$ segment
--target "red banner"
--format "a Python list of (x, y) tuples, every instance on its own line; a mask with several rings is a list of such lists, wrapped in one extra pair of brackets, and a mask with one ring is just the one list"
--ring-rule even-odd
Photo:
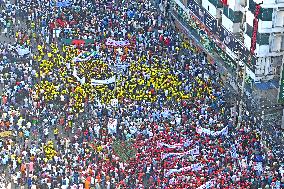
[(222, 4), (228, 6), (228, 4), (227, 0), (221, 0)]
[(250, 51), (253, 56), (254, 54), (254, 52), (256, 48), (257, 39), (258, 25), (258, 14), (259, 16), (261, 6), (259, 4), (257, 5), (256, 6), (256, 7), (254, 15), (255, 16), (253, 22), (253, 29), (251, 41), (251, 46)]

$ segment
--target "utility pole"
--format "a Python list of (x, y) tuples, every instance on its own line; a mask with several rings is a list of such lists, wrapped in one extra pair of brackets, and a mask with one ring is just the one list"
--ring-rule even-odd
[[(246, 63), (244, 63), (244, 65), (242, 78), (241, 82), (242, 81), (240, 88), (239, 87), (238, 82), (239, 78), (240, 66), (240, 62), (241, 58), (240, 49), (238, 52), (238, 53), (237, 72), (236, 81), (238, 95), (240, 95), (240, 99), (237, 100), (238, 106), (239, 104), (238, 117), (238, 122), (239, 124), (242, 120), (242, 112), (243, 106), (244, 90), (245, 86), (246, 70)], [(247, 10), (246, 12), (246, 9), (243, 15), (241, 23), (241, 27), (243, 26)], [(243, 31), (241, 28), (240, 33), (243, 38)]]
[[(280, 76), (279, 88), (278, 101), (279, 103), (283, 103), (282, 101), (282, 97), (283, 93), (282, 90), (283, 86), (282, 88), (283, 82), (283, 76), (284, 78), (283, 70), (284, 66), (282, 63), (280, 75), (281, 77)], [(284, 110), (283, 108), (282, 120), (281, 124), (281, 128), (284, 129)], [(283, 56), (283, 60), (282, 62), (284, 61), (284, 57)]]
[(239, 117), (242, 121), (241, 116), (242, 118), (242, 110), (244, 94), (245, 85), (246, 71), (246, 64), (244, 64), (243, 75), (242, 79), (241, 92), (240, 96), (241, 96), (240, 100), (239, 109)]
[(282, 117), (281, 128), (284, 129), (284, 110), (283, 108), (283, 113)]
[[(238, 85), (238, 81), (240, 69), (240, 51), (238, 51), (237, 62), (237, 69), (235, 82), (233, 83), (234, 87), (232, 88), (235, 88), (236, 87), (238, 95), (240, 92)], [(239, 104), (239, 100), (237, 97), (236, 100), (235, 105), (232, 112), (232, 116), (234, 117), (234, 121), (236, 124), (238, 114), (237, 111), (237, 109)]]

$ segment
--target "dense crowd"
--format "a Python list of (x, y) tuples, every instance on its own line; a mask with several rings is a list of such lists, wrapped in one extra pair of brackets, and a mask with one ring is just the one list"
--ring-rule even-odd
[[(16, 6), (1, 1), (1, 15), (6, 15), (0, 27), (10, 32), (8, 38), (15, 39), (14, 50), (10, 52), (5, 45), (1, 49), (0, 81), (2, 92), (0, 115), (0, 169), (7, 178), (11, 178), (8, 188), (12, 185), (23, 188), (108, 188), (161, 188), (168, 189), (199, 188), (283, 188), (284, 179), (283, 158), (277, 157), (262, 143), (256, 120), (252, 115), (244, 115), (241, 120), (235, 120), (231, 115), (230, 109), (224, 97), (227, 92), (214, 64), (207, 60), (207, 55), (192, 43), (181, 35), (150, 1), (143, 0), (131, 1), (126, 0), (72, 1), (18, 1)], [(13, 54), (19, 61), (9, 61), (7, 54)], [(16, 23), (24, 23), (28, 29), (23, 29)], [(12, 24), (17, 25), (12, 32), (9, 28)], [(70, 45), (61, 41), (71, 40)], [(14, 8), (9, 16), (10, 7)]]

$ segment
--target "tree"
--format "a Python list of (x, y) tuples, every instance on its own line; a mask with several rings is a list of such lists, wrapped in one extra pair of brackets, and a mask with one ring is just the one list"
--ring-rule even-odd
[(134, 159), (137, 152), (135, 148), (132, 145), (131, 141), (123, 141), (118, 139), (116, 140), (115, 140), (112, 146), (113, 148), (113, 150), (120, 159), (124, 162), (131, 160), (133, 157)]

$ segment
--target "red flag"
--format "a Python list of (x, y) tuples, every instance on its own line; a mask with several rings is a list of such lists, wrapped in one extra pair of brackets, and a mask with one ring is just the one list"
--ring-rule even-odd
[(82, 44), (85, 44), (85, 41), (83, 40), (73, 40), (72, 43), (72, 45), (74, 45), (78, 46)]

